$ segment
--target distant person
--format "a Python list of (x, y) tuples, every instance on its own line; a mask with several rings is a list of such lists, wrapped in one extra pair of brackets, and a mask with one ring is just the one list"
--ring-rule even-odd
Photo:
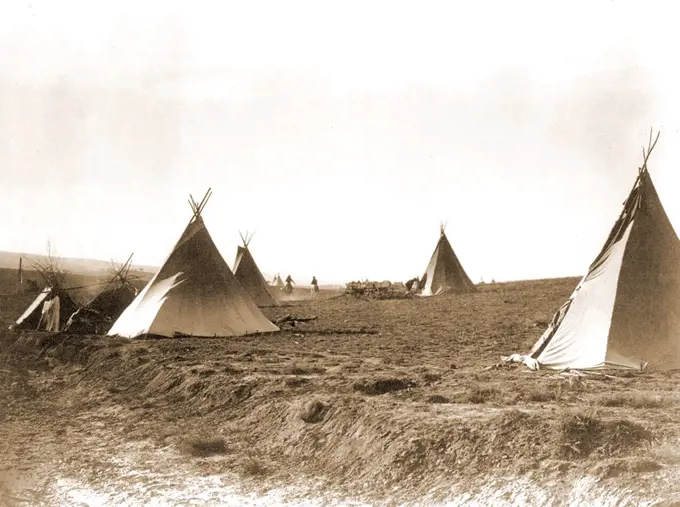
[(290, 275), (288, 275), (285, 281), (284, 292), (288, 294), (292, 293), (294, 289), (293, 288), (294, 281)]
[(319, 291), (318, 282), (314, 275), (311, 282), (311, 292), (313, 297), (315, 297), (318, 295)]

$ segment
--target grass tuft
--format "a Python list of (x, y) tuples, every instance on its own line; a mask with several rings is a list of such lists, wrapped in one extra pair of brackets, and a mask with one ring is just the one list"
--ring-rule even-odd
[(429, 403), (433, 403), (440, 404), (450, 403), (450, 400), (446, 397), (442, 395), (431, 395), (425, 400)]
[(674, 404), (674, 400), (660, 396), (642, 392), (627, 392), (623, 393), (617, 393), (602, 395), (595, 399), (595, 404), (607, 407), (627, 407), (639, 409), (644, 408), (658, 408)]
[(260, 477), (268, 474), (269, 470), (261, 461), (255, 458), (251, 455), (248, 455), (242, 467), (243, 474), (249, 477)]
[(464, 393), (462, 395), (457, 401), (461, 403), (478, 404), (483, 404), (497, 399), (502, 394), (496, 387), (480, 386), (479, 385), (470, 388)]
[(307, 423), (318, 423), (323, 421), (329, 409), (329, 405), (319, 400), (311, 400), (305, 404), (299, 414), (300, 419)]
[(409, 389), (416, 386), (415, 382), (409, 379), (391, 378), (379, 378), (374, 380), (368, 380), (366, 379), (355, 381), (353, 385), (353, 390), (361, 392), (368, 395), (380, 395), (392, 392)]
[(197, 436), (185, 437), (180, 440), (179, 447), (181, 452), (188, 455), (196, 457), (207, 457), (215, 455), (222, 455), (228, 452), (226, 441), (221, 437), (199, 435)]
[(624, 452), (645, 442), (651, 441), (651, 433), (636, 422), (624, 419), (611, 421), (602, 420), (594, 411), (577, 411), (563, 414), (557, 422), (558, 453), (560, 457), (570, 459), (583, 458), (595, 452), (603, 456), (613, 456)]

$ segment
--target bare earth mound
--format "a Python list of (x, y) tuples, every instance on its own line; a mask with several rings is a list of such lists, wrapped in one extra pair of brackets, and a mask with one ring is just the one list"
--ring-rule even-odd
[[(199, 478), (228, 477), (264, 495), (275, 485), (306, 484), (301, 496), (327, 497), (329, 493), (384, 504), (437, 502), (453, 498), (487, 504), (522, 503), (524, 493), (539, 504), (567, 502), (638, 504), (669, 498), (680, 491), (677, 479), (680, 398), (675, 394), (676, 374), (667, 373), (570, 376), (497, 365), (501, 354), (527, 351), (578, 281), (574, 279), (483, 285), (477, 293), (402, 300), (367, 301), (342, 298), (290, 302), (264, 311), (271, 320), (290, 315), (319, 317), (273, 335), (223, 339), (128, 340), (28, 333), (2, 335), (3, 362), (0, 366), (0, 403), (7, 407), (0, 415), (0, 494), (30, 501), (53, 494), (55, 478), (80, 481), (96, 492), (112, 487), (133, 497), (110, 497), (112, 503), (152, 498), (165, 483), (180, 487), (179, 475)], [(585, 480), (597, 485), (602, 499), (573, 489)], [(19, 301), (3, 296), (5, 322), (15, 315)], [(146, 462), (131, 465), (132, 456), (148, 455)], [(146, 475), (131, 475), (130, 467), (144, 468)], [(220, 504), (216, 497), (202, 502)]]

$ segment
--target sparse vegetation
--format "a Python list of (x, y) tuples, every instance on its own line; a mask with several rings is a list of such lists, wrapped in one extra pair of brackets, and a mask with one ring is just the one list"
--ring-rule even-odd
[[(283, 484), (292, 477), (325, 476), (330, 486), (340, 484), (357, 491), (402, 491), (426, 496), (430, 484), (463, 483), (491, 474), (533, 474), (534, 478), (569, 481), (587, 474), (630, 482), (629, 474), (653, 474), (657, 466), (680, 464), (674, 411), (677, 376), (658, 374), (572, 376), (546, 371), (530, 372), (521, 367), (486, 369), (498, 363), (499, 354), (528, 350), (542, 331), (526, 324), (552, 312), (572, 292), (575, 280), (500, 283), (469, 297), (441, 296), (430, 300), (352, 301), (345, 299), (295, 303), (317, 317), (325, 332), (219, 339), (144, 340), (136, 341), (48, 334), (0, 332), (0, 370), (18, 368), (15, 380), (0, 371), (0, 430), (0, 452), (22, 452), (41, 460), (59, 451), (66, 463), (77, 463), (76, 473), (98, 470), (90, 455), (103, 460), (125, 448), (125, 442), (154, 442), (206, 473), (235, 471), (255, 481), (271, 480)], [(4, 329), (35, 297), (27, 294), (0, 300)], [(360, 326), (378, 330), (380, 334), (333, 334), (330, 330)], [(269, 308), (266, 315), (273, 319), (291, 311), (287, 308)]]
[(627, 407), (639, 409), (644, 408), (658, 408), (672, 405), (676, 403), (675, 399), (646, 392), (619, 392), (621, 393), (606, 394), (600, 395), (595, 399), (594, 403), (604, 407)]

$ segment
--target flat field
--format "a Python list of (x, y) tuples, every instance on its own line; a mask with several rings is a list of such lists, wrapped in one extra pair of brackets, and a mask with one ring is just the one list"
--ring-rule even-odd
[[(673, 500), (680, 491), (680, 400), (675, 372), (604, 372), (580, 375), (549, 371), (529, 372), (522, 366), (500, 365), (500, 355), (528, 351), (579, 280), (573, 278), (480, 285), (476, 294), (374, 301), (352, 299), (339, 293), (323, 292), (318, 298), (287, 301), (278, 307), (262, 309), (272, 321), (285, 317), (317, 317), (274, 334), (224, 339), (171, 339), (127, 340), (102, 337), (0, 332), (0, 435), (0, 495), (30, 504), (136, 505), (143, 503), (212, 505), (327, 504), (359, 501), (373, 505), (546, 505), (551, 504), (648, 505)], [(29, 302), (32, 295), (0, 295), (0, 323), (5, 330)]]

